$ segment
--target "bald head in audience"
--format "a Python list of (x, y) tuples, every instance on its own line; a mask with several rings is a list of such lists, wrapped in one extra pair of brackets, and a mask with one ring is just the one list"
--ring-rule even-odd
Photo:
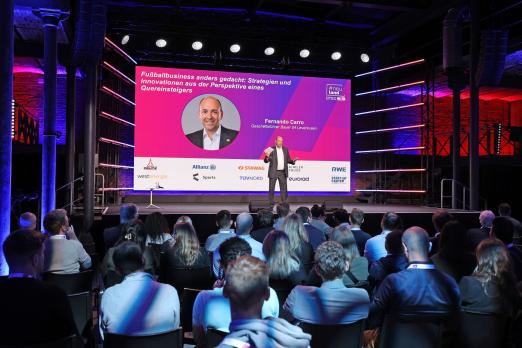
[(37, 218), (33, 213), (29, 212), (24, 212), (26, 213), (21, 214), (19, 218), (19, 229), (35, 230), (36, 228), (37, 222)]
[(427, 232), (422, 227), (414, 226), (409, 228), (403, 233), (402, 240), (403, 246), (405, 250), (405, 254), (409, 262), (425, 262), (429, 261), (429, 240)]
[(239, 214), (236, 219), (236, 233), (239, 235), (246, 235), (250, 233), (252, 229), (253, 225), (253, 220), (252, 216), (248, 213), (246, 212), (242, 212), (244, 213)]

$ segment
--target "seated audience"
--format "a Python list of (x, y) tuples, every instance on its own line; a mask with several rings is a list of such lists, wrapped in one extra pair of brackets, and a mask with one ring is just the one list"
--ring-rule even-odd
[(296, 214), (300, 216), (306, 231), (308, 235), (308, 239), (314, 250), (323, 242), (326, 240), (324, 233), (320, 230), (313, 226), (310, 222), (312, 218), (310, 210), (308, 207), (300, 207), (296, 210)]
[(250, 245), (252, 249), (252, 253), (251, 255), (265, 262), (265, 256), (263, 252), (263, 244), (252, 238), (251, 233), (253, 226), (253, 218), (248, 212), (243, 212), (237, 216), (236, 221), (236, 235), (240, 238), (244, 240)]
[(126, 224), (134, 220), (138, 219), (138, 208), (135, 204), (129, 203), (125, 203), (120, 208), (120, 224), (117, 226), (106, 228), (103, 233), (104, 242), (106, 250), (114, 246), (120, 237), (122, 231), (122, 227)]
[(442, 229), (446, 223), (454, 219), (454, 218), (450, 213), (443, 209), (437, 209), (432, 215), (432, 222), (435, 232), (435, 234), (430, 240), (432, 246), (430, 252), (430, 256), (438, 252), (440, 236)]
[(105, 332), (124, 335), (146, 335), (162, 333), (179, 327), (180, 319), (180, 304), (177, 291), (172, 286), (156, 282), (149, 273), (144, 272), (144, 261), (141, 247), (137, 243), (127, 241), (122, 243), (115, 248), (113, 255), (113, 259), (117, 270), (124, 278), (123, 282), (106, 289), (101, 300), (99, 319), (101, 336)]
[[(222, 242), (226, 240), (236, 236), (233, 229), (232, 230), (233, 221), (231, 217), (231, 213), (227, 210), (220, 210), (216, 215), (216, 224), (218, 228), (218, 232), (209, 236), (205, 243), (205, 251), (213, 253), (218, 249)], [(219, 277), (219, 257), (213, 255), (213, 272), (216, 277)]]
[(493, 212), (489, 210), (485, 210), (480, 213), (479, 218), (480, 228), (473, 228), (468, 230), (467, 232), (468, 246), (468, 250), (474, 253), (478, 245), (481, 241), (490, 237), (490, 232), (493, 220), (496, 218)]
[(326, 216), (325, 211), (325, 207), (323, 206), (319, 206), (318, 204), (314, 204), (311, 209), (311, 215), (312, 217), (310, 221), (310, 224), (322, 231), (325, 237), (331, 232), (332, 227), (331, 227), (325, 222)]
[(334, 227), (338, 227), (343, 226), (351, 227), (349, 221), (349, 214), (347, 210), (345, 209), (336, 209), (333, 214), (334, 221), (335, 225)]
[(396, 214), (392, 212), (388, 212), (383, 215), (381, 222), (382, 233), (371, 238), (366, 242), (365, 246), (364, 255), (368, 260), (370, 264), (375, 261), (376, 261), (388, 254), (385, 248), (385, 239), (387, 234), (396, 229), (402, 229), (402, 219)]
[(440, 234), (439, 247), (438, 252), (431, 257), (431, 260), (435, 265), (437, 269), (442, 271), (454, 278), (457, 283), (463, 276), (470, 275), (475, 267), (475, 257), (466, 249), (466, 229), (463, 224), (455, 220), (453, 220), (445, 224)]
[(458, 316), (460, 303), (460, 295), (458, 286), (453, 278), (436, 269), (429, 259), (429, 241), (427, 232), (422, 228), (414, 226), (407, 229), (402, 236), (402, 241), (404, 245), (405, 254), (410, 264), (407, 269), (387, 276), (381, 284), (374, 296), (370, 306), (370, 323), (374, 326), (381, 327), (385, 316), (389, 314), (415, 318), (423, 316), (430, 318), (438, 317), (443, 320), (450, 319), (454, 320)]
[(312, 246), (309, 242), (308, 235), (300, 217), (298, 214), (293, 213), (287, 216), (283, 225), (283, 231), (288, 235), (290, 242), (290, 251), (294, 253), (298, 257), (300, 262), (305, 268), (305, 269), (310, 268), (313, 261), (313, 250)]
[(461, 302), (462, 310), (475, 313), (494, 314), (506, 314), (513, 316), (517, 307), (517, 297), (515, 276), (511, 267), (511, 262), (508, 250), (500, 240), (488, 239), (481, 242), (477, 248), (476, 254), (477, 258), (477, 267), (471, 276), (464, 276), (459, 283), (461, 295)]
[(514, 228), (514, 236), (513, 236), (515, 243), (516, 244), (520, 245), (522, 241), (522, 223), (518, 220), (512, 217), (511, 215), (512, 211), (511, 210), (511, 206), (507, 203), (504, 202), (499, 205), (498, 210), (499, 216), (503, 216), (508, 217), (510, 218), (513, 224)]
[(45, 257), (44, 272), (50, 272), (64, 274), (77, 273), (81, 270), (90, 268), (92, 264), (91, 259), (75, 235), (73, 227), (69, 225), (69, 221), (65, 210), (61, 209), (57, 209), (49, 212), (44, 218), (44, 227), (49, 236), (45, 243)]
[(191, 225), (193, 225), (192, 219), (188, 216), (186, 215), (182, 215), (177, 219), (175, 224), (182, 223), (187, 223)]
[(364, 250), (367, 240), (371, 238), (371, 235), (361, 230), (361, 226), (364, 221), (364, 213), (361, 209), (353, 208), (349, 217), (349, 221), (351, 225), (350, 229), (353, 234), (357, 244), (357, 247), (361, 256), (365, 255), (364, 254)]
[(231, 316), (232, 320), (229, 327), (231, 332), (218, 347), (220, 348), (237, 347), (267, 348), (278, 347), (308, 348), (310, 344), (311, 336), (303, 332), (299, 327), (291, 325), (283, 319), (275, 318), (264, 319), (263, 312), (264, 303), (272, 296), (268, 286), (268, 274), (266, 264), (253, 257), (243, 256), (230, 263), (226, 271), (226, 280), (223, 293), (230, 302)]
[(408, 267), (408, 261), (404, 253), (402, 242), (402, 238), (403, 230), (394, 230), (386, 236), (385, 247), (387, 251), (387, 255), (378, 260), (371, 263), (369, 270), (369, 277), (368, 277), (370, 284), (374, 291), (376, 291), (382, 282), (389, 274), (396, 273), (405, 269)]
[(54, 341), (74, 334), (78, 334), (68, 298), (64, 291), (53, 285), (45, 284), (39, 280), (40, 274), (43, 270), (44, 260), (44, 237), (40, 232), (32, 230), (19, 230), (8, 235), (3, 244), (3, 253), (9, 268), (9, 278), (0, 280), (0, 304), (2, 320), (0, 327), (0, 345), (23, 346)]
[(36, 230), (37, 226), (37, 216), (30, 212), (25, 212), (20, 215), (18, 224), (20, 229), (23, 229)]
[(522, 281), (522, 251), (517, 247), (513, 243), (514, 226), (512, 222), (509, 218), (505, 217), (498, 217), (493, 220), (491, 230), (491, 237), (496, 238), (503, 242), (507, 248), (509, 252), (511, 259), (512, 265), (517, 281), (518, 282)]
[(314, 269), (323, 281), (320, 287), (296, 285), (287, 298), (283, 308), (291, 314), (293, 318), (303, 322), (326, 325), (346, 324), (367, 318), (369, 307), (369, 299), (368, 294), (365, 290), (356, 288), (347, 288), (342, 280), (348, 265), (345, 251), (340, 243), (329, 241), (320, 245), (316, 251)]
[(257, 213), (258, 221), (258, 229), (251, 232), (251, 236), (258, 242), (263, 243), (264, 239), (269, 232), (273, 230), (274, 219), (274, 215), (272, 211), (268, 209), (262, 209)]
[[(225, 332), (229, 332), (229, 326), (231, 322), (231, 311), (229, 299), (223, 296), (223, 279), (217, 281), (213, 290), (204, 290), (200, 292), (196, 298), (193, 308), (192, 316), (193, 334), (198, 347), (205, 347), (205, 335), (207, 328), (211, 327)], [(221, 256), (220, 265), (224, 270), (220, 273), (224, 275), (225, 280), (227, 267), (232, 261), (241, 256), (251, 255), (251, 247), (247, 242), (237, 237), (233, 237), (223, 242), (220, 246), (219, 251)], [(279, 304), (277, 296), (274, 290), (270, 289), (270, 294), (262, 304), (261, 317), (263, 318), (279, 316)]]
[(161, 256), (161, 266), (162, 272), (170, 268), (181, 268), (185, 267), (196, 268), (202, 268), (210, 265), (208, 255), (200, 245), (197, 235), (192, 225), (188, 223), (178, 223), (173, 227), (174, 239), (169, 242), (169, 246)]
[(306, 271), (297, 256), (290, 248), (290, 240), (286, 233), (278, 230), (274, 230), (268, 234), (263, 243), (263, 251), (266, 257), (268, 266), (269, 276), (270, 279), (279, 280), (285, 280), (293, 286), (304, 283), (307, 277)]
[(282, 230), (283, 223), (290, 212), (290, 208), (289, 204), (285, 202), (286, 203), (281, 203), (276, 205), (276, 209), (277, 219), (275, 220), (273, 225), (274, 229)]
[(145, 245), (149, 246), (148, 245), (152, 244), (161, 245), (173, 238), (170, 232), (166, 218), (159, 212), (154, 212), (147, 216), (144, 227), (145, 228), (146, 238)]

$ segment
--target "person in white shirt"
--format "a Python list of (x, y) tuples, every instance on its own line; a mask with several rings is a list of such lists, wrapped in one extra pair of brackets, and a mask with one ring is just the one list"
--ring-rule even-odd
[(269, 163), (268, 178), (269, 176), (269, 202), (272, 207), (274, 204), (274, 193), (276, 181), (278, 181), (281, 195), (282, 202), (286, 202), (288, 197), (287, 187), (288, 169), (288, 164), (296, 165), (294, 164), (298, 159), (297, 157), (293, 159), (291, 157), (288, 148), (283, 146), (283, 136), (277, 136), (275, 142), (275, 146), (265, 149), (264, 163)]
[(216, 215), (216, 224), (219, 229), (217, 233), (210, 235), (207, 239), (205, 243), (205, 250), (210, 253), (212, 253), (213, 271), (216, 278), (219, 278), (219, 255), (218, 250), (221, 243), (228, 239), (237, 236), (232, 228), (233, 220), (232, 220), (230, 211), (226, 210), (220, 210)]
[(262, 249), (263, 248), (263, 244), (254, 239), (250, 234), (252, 230), (253, 226), (253, 218), (248, 212), (243, 212), (237, 216), (236, 221), (236, 235), (240, 238), (244, 240), (250, 245), (252, 249), (252, 253), (251, 255), (263, 261), (266, 261), (265, 256)]
[(375, 236), (367, 240), (365, 246), (364, 252), (364, 256), (368, 259), (369, 264), (380, 259), (381, 258), (386, 256), (387, 252), (385, 247), (386, 235), (392, 231), (396, 229), (402, 229), (402, 219), (396, 213), (390, 212), (386, 212), (383, 216), (381, 223), (381, 227), (382, 231), (381, 234)]

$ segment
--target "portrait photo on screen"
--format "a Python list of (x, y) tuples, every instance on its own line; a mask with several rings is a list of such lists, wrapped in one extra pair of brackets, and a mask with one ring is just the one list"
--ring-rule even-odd
[(181, 119), (183, 132), (189, 141), (196, 146), (205, 150), (219, 150), (231, 144), (239, 134), (241, 122), (239, 113), (234, 103), (224, 96), (217, 94), (202, 94), (190, 100), (184, 108)]

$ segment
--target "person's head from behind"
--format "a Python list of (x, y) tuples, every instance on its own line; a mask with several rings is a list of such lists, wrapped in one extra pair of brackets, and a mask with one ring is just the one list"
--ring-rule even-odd
[(400, 255), (404, 253), (404, 251), (402, 243), (402, 239), (403, 231), (399, 229), (396, 229), (386, 235), (385, 242), (385, 247), (387, 251), (388, 255)]
[(340, 244), (343, 248), (348, 262), (351, 264), (352, 260), (360, 256), (360, 255), (355, 238), (352, 232), (348, 226), (339, 226), (333, 230), (331, 236), (331, 240), (336, 242)]
[(334, 218), (335, 218), (336, 226), (337, 226), (344, 223), (349, 223), (349, 215), (346, 209), (336, 209), (333, 214)]
[(153, 241), (161, 238), (163, 234), (170, 234), (170, 231), (167, 220), (160, 212), (155, 212), (147, 216), (144, 227), (146, 233)]
[(241, 235), (247, 235), (251, 232), (253, 225), (253, 218), (249, 213), (245, 212), (244, 212), (240, 214), (239, 214), (236, 219), (236, 234)]
[(192, 225), (193, 225), (192, 220), (189, 216), (185, 215), (182, 215), (177, 219), (175, 224), (182, 223), (188, 223)]
[(125, 276), (138, 271), (142, 271), (144, 267), (144, 262), (143, 258), (142, 249), (137, 243), (129, 241), (125, 241), (116, 247), (113, 254), (113, 261), (116, 268), (119, 273)]
[(135, 204), (131, 203), (125, 203), (127, 204), (123, 204), (120, 208), (120, 222), (121, 224), (125, 224), (129, 222), (138, 218), (138, 208)]
[(285, 232), (278, 230), (273, 230), (267, 234), (263, 242), (263, 253), (266, 257), (269, 268), (270, 276), (275, 278), (282, 279), (287, 277), (294, 272), (299, 270), (299, 262), (297, 257), (291, 249), (289, 238)]
[(453, 216), (450, 213), (443, 209), (437, 209), (432, 215), (432, 223), (434, 227), (436, 233), (437, 233), (441, 232), (445, 224), (452, 220), (453, 220)]
[(244, 240), (238, 237), (232, 237), (223, 242), (219, 247), (220, 265), (222, 270), (227, 270), (228, 264), (240, 256), (251, 255), (252, 251), (251, 246)]
[(174, 248), (185, 264), (190, 265), (194, 264), (198, 256), (200, 249), (200, 245), (199, 240), (195, 231), (192, 225), (188, 223), (179, 223), (174, 226)]
[(56, 209), (49, 212), (45, 215), (43, 223), (45, 231), (51, 235), (55, 235), (64, 234), (69, 228), (69, 222), (66, 211), (63, 209)]
[(116, 246), (126, 241), (136, 242), (141, 248), (144, 248), (146, 239), (146, 234), (143, 222), (140, 220), (134, 219), (121, 226), (120, 236), (116, 244)]
[(222, 108), (220, 100), (212, 96), (206, 96), (200, 100), (199, 107), (199, 119), (203, 127), (206, 132), (216, 132), (220, 125), (224, 114)]
[(508, 217), (497, 217), (493, 219), (491, 228), (490, 233), (490, 237), (498, 239), (506, 245), (512, 244), (513, 240), (514, 228), (512, 220)]
[(342, 278), (343, 274), (348, 268), (345, 252), (341, 244), (334, 241), (327, 241), (319, 245), (314, 255), (315, 264), (314, 268), (316, 272), (321, 278), (324, 281), (329, 281)]
[(401, 217), (395, 213), (391, 212), (386, 212), (383, 216), (381, 222), (381, 229), (391, 231), (395, 229), (402, 229), (403, 225)]
[(281, 148), (283, 145), (283, 137), (281, 136), (277, 136), (275, 142), (276, 147)]
[(464, 225), (460, 222), (456, 220), (453, 220), (446, 223), (442, 229), (440, 236), (439, 245), (439, 254), (446, 259), (458, 259), (459, 257), (464, 255), (464, 251), (467, 246), (467, 242), (466, 229)]
[(307, 223), (310, 221), (311, 217), (311, 213), (309, 208), (304, 206), (300, 207), (294, 212), (300, 216), (303, 223)]
[(324, 219), (325, 217), (325, 207), (321, 205), (321, 206), (317, 204), (314, 204), (311, 209), (311, 214), (313, 219)]
[(506, 202), (502, 202), (504, 203), (499, 204), (498, 208), (498, 212), (499, 216), (505, 216), (510, 217), (512, 212), (511, 211), (511, 206)]
[(25, 212), (20, 215), (19, 220), (19, 228), (22, 229), (26, 229), (35, 230), (37, 226), (37, 216), (30, 212)]
[(233, 222), (232, 220), (230, 211), (226, 210), (220, 210), (216, 215), (216, 224), (219, 229), (224, 229), (224, 230), (228, 229), (232, 226)]
[(263, 209), (258, 212), (257, 216), (258, 216), (259, 227), (261, 228), (266, 227), (270, 227), (273, 225), (274, 219), (274, 215), (272, 211), (268, 209)]
[(223, 295), (230, 300), (232, 319), (260, 319), (263, 302), (269, 299), (270, 294), (269, 289), (269, 285), (268, 267), (264, 262), (254, 257), (248, 255), (244, 255), (233, 260), (227, 265), (225, 276), (225, 283), (223, 291)]
[(18, 230), (8, 235), (3, 244), (3, 252), (11, 274), (16, 273), (24, 273), (36, 277), (43, 271), (44, 263), (44, 236), (41, 232), (33, 230), (24, 229)]
[(427, 232), (422, 228), (417, 226), (413, 226), (404, 231), (402, 238), (402, 242), (405, 254), (409, 261), (410, 262), (425, 262), (429, 260), (428, 254), (429, 252), (429, 238)]
[(493, 219), (494, 221), (495, 217), (494, 213), (490, 210), (485, 210), (481, 212), (479, 216), (479, 222), (481, 226), (481, 227), (490, 228), (492, 227)]
[(361, 209), (355, 208), (353, 208), (350, 214), (349, 219), (350, 222), (352, 226), (361, 226), (364, 221), (364, 213)]
[(291, 250), (295, 252), (301, 247), (301, 243), (308, 242), (308, 234), (307, 234), (301, 218), (298, 214), (295, 213), (288, 215), (285, 219), (283, 226), (283, 230), (289, 236), (291, 246)]
[(285, 202), (286, 203), (281, 203), (276, 206), (276, 211), (278, 218), (285, 218), (290, 212), (290, 208), (289, 204)]

